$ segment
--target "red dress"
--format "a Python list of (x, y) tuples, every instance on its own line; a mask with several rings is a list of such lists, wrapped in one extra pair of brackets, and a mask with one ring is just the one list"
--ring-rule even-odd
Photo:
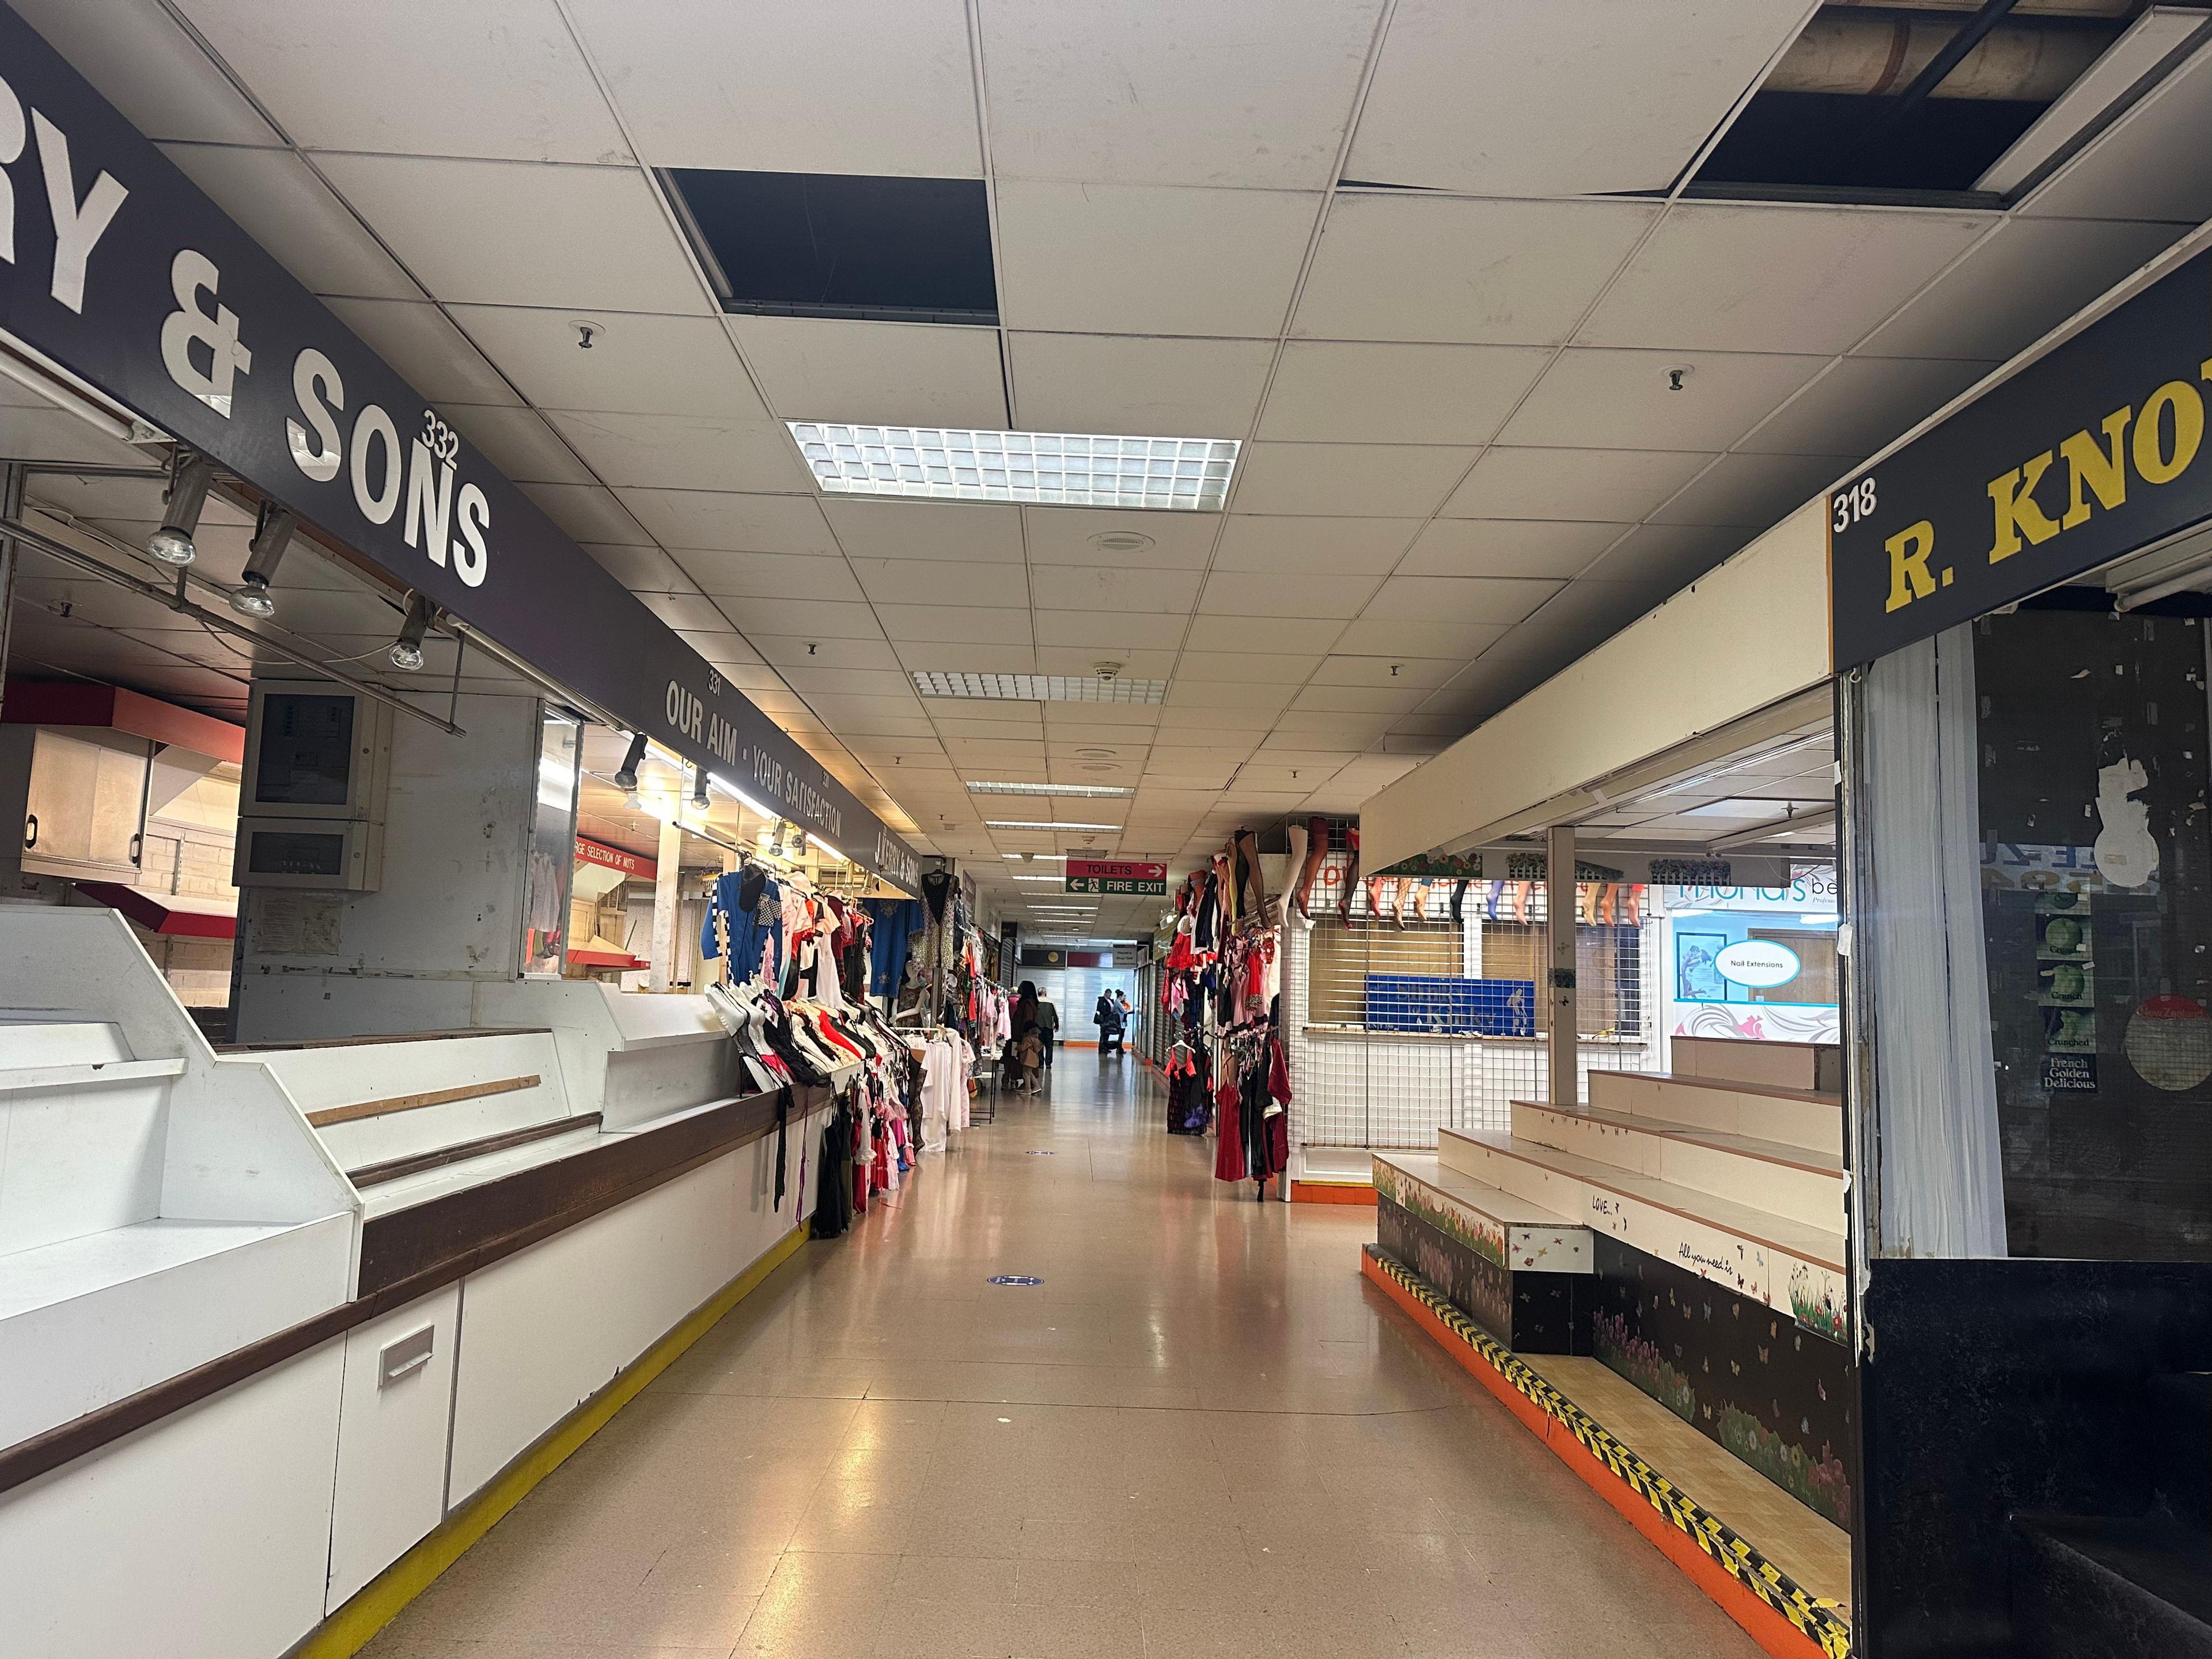
[(1215, 1174), (1218, 1180), (1234, 1182), (1244, 1179), (1247, 1170), (1241, 1114), (1241, 1092), (1236, 1083), (1224, 1081), (1216, 1092), (1217, 1158)]

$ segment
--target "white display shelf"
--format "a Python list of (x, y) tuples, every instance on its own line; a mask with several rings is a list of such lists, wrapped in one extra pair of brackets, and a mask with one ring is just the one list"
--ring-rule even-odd
[(22, 1093), (146, 1079), (173, 1078), (183, 1074), (186, 1064), (182, 1059), (169, 1060), (97, 1061), (9, 1068), (0, 1072), (0, 1094)]

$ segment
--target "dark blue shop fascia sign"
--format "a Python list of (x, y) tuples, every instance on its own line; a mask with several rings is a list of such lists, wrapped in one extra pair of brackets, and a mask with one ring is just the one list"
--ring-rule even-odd
[(223, 467), (614, 716), (799, 823), (896, 884), (917, 889), (915, 852), (470, 447), (397, 374), (195, 187), (10, 9), (0, 9), (0, 328)]
[(2212, 397), (2212, 252), (2191, 258), (2097, 322), (1832, 493), (1829, 500), (1832, 663), (1839, 670), (1856, 665), (2100, 567), (2212, 517), (2212, 447), (2206, 446), (2206, 401)]

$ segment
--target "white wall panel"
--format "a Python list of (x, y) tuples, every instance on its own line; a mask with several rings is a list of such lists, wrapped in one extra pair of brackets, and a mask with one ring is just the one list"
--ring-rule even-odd
[(343, 1346), (335, 1341), (0, 1498), (0, 1656), (26, 1659), (274, 1659), (301, 1638), (323, 1616)]

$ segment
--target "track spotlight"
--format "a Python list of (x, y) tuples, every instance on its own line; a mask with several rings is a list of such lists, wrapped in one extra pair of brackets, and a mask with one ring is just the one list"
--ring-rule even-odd
[(635, 793), (638, 787), (638, 769), (647, 751), (647, 739), (642, 732), (634, 733), (623, 764), (613, 775), (612, 782), (627, 793)]
[(691, 799), (694, 805), (702, 811), (710, 805), (709, 788), (707, 772), (703, 767), (695, 769), (695, 781)]
[(387, 653), (392, 667), (406, 672), (417, 672), (424, 665), (422, 642), (428, 629), (430, 613), (430, 604), (426, 595), (416, 591), (410, 594), (405, 617), (398, 635)]
[(216, 471), (213, 461), (205, 456), (180, 451), (173, 465), (162, 524), (148, 539), (144, 550), (157, 561), (173, 566), (189, 566), (198, 556), (193, 538)]
[(230, 595), (229, 605), (240, 615), (264, 620), (275, 615), (276, 605), (270, 590), (270, 583), (294, 533), (297, 518), (289, 510), (264, 502), (257, 530), (250, 544), (251, 556), (242, 574), (242, 586)]

